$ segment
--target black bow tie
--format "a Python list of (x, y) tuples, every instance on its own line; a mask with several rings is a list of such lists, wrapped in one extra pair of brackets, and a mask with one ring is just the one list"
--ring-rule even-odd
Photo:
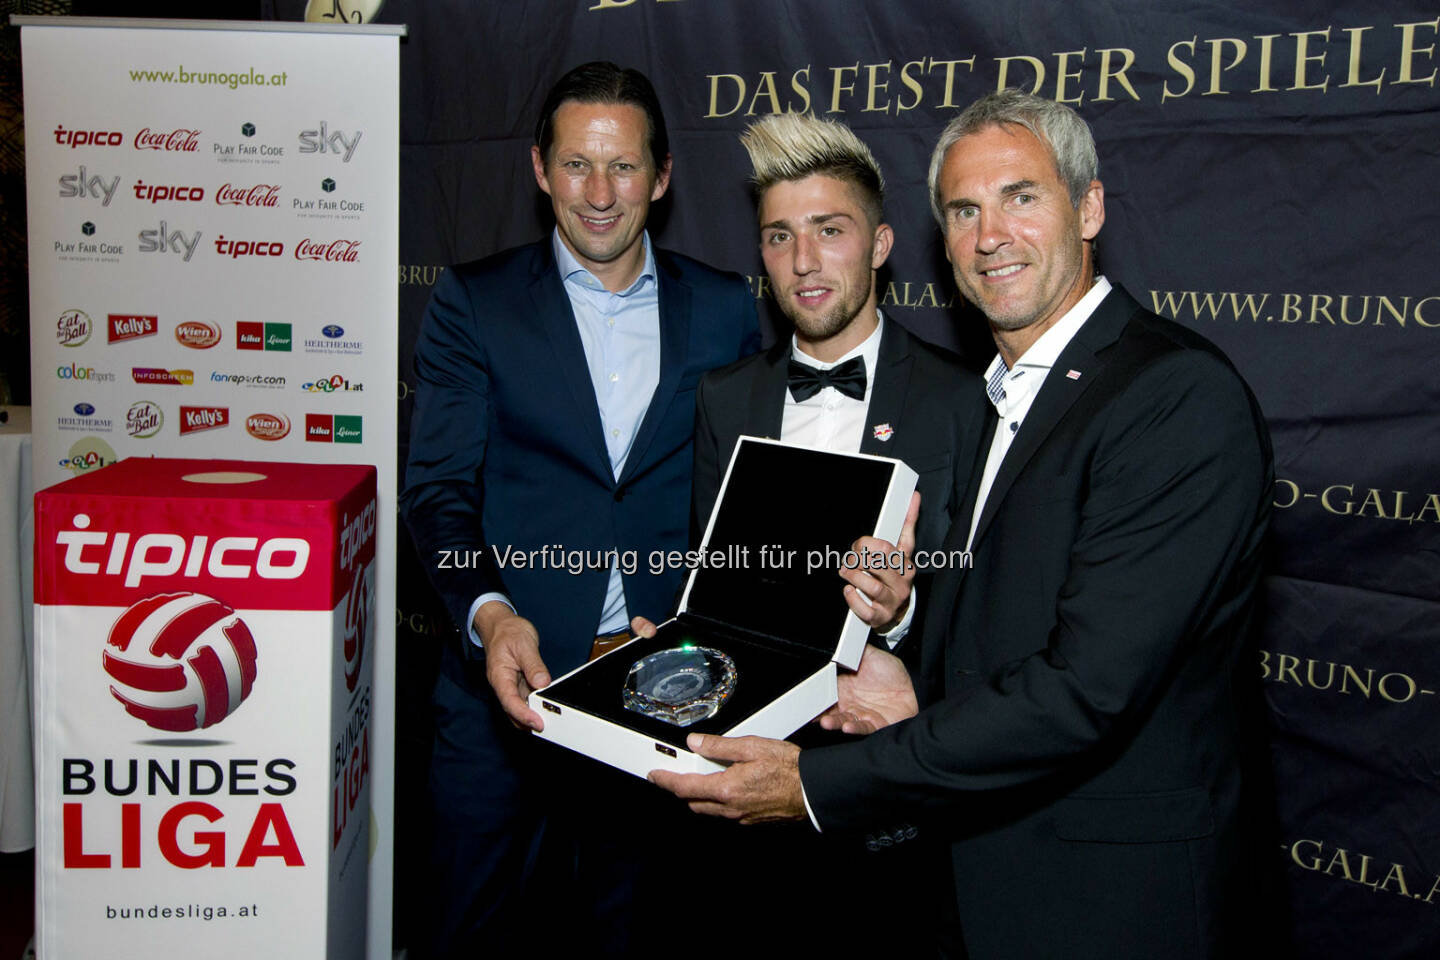
[(822, 370), (800, 363), (791, 358), (788, 368), (788, 387), (796, 402), (801, 402), (813, 396), (827, 386), (833, 387), (844, 395), (857, 400), (863, 400), (866, 388), (866, 371), (863, 357), (857, 356), (830, 369)]

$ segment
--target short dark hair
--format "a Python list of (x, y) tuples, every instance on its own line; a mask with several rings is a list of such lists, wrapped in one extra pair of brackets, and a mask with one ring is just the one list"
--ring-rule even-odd
[(576, 67), (565, 74), (550, 90), (542, 106), (535, 130), (535, 143), (540, 150), (542, 161), (547, 160), (554, 138), (554, 115), (563, 103), (570, 102), (593, 104), (619, 104), (636, 106), (645, 113), (648, 124), (648, 144), (655, 171), (663, 170), (669, 151), (667, 129), (657, 94), (647, 77), (638, 70), (620, 67), (610, 61), (593, 61)]

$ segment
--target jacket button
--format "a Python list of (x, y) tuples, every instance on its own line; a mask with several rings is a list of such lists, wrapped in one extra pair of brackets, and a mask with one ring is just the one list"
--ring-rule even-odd
[(617, 488), (613, 495), (614, 502), (620, 502), (624, 499), (626, 492), (624, 488)]

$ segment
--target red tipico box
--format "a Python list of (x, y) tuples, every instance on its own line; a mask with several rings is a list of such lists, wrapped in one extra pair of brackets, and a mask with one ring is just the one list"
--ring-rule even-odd
[(192, 956), (212, 958), (361, 958), (365, 955), (369, 820), (369, 743), (377, 474), (370, 466), (131, 458), (36, 494), (35, 643), (37, 821), (37, 944), (41, 958)]

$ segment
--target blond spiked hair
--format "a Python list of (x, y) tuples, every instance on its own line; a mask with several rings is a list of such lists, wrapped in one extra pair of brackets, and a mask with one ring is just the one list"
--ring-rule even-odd
[(749, 155), (753, 169), (751, 180), (757, 199), (774, 183), (799, 181), (813, 175), (828, 176), (856, 186), (873, 223), (877, 227), (884, 218), (884, 177), (871, 151), (844, 123), (819, 119), (810, 114), (782, 113), (768, 116), (750, 125), (739, 138)]

